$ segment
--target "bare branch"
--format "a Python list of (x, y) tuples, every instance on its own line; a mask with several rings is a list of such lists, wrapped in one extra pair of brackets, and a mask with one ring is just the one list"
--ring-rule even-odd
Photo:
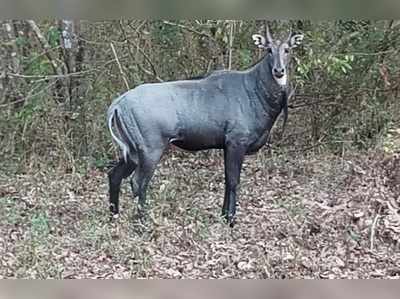
[(19, 99), (5, 104), (1, 104), (0, 107), (1, 108), (19, 103), (23, 102), (27, 102), (27, 100), (39, 95), (43, 93), (48, 90), (57, 83), (57, 80), (56, 80), (44, 88), (43, 88), (38, 92), (34, 94), (32, 94), (32, 92), (25, 97)]
[[(152, 72), (149, 71), (142, 67), (143, 66), (139, 63), (136, 63), (139, 68), (148, 75), (154, 76), (159, 82), (164, 82), (158, 75), (155, 67), (152, 61), (148, 55), (140, 48), (138, 44), (134, 43), (131, 39), (128, 39), (126, 32), (121, 23), (120, 21), (119, 25), (123, 35), (124, 35), (125, 41), (126, 44), (132, 45), (142, 54), (145, 59), (149, 64), (152, 70)], [(134, 59), (134, 57), (131, 52), (131, 58)]]
[(376, 228), (378, 221), (380, 217), (380, 210), (376, 215), (372, 224), (370, 236), (370, 251), (373, 251), (374, 247), (374, 242), (375, 238)]
[[(7, 73), (7, 76), (12, 77), (20, 78), (25, 79), (41, 79), (45, 80), (54, 79), (58, 79), (72, 77), (78, 77), (88, 73), (91, 73), (97, 71), (97, 69), (94, 69), (90, 70), (79, 72), (65, 74), (57, 75), (28, 75), (11, 73)], [(114, 59), (111, 61), (115, 61)]]
[(201, 32), (187, 26), (180, 24), (175, 23), (168, 21), (163, 21), (163, 23), (167, 25), (174, 26), (181, 28), (188, 31), (199, 35), (208, 37), (208, 38), (212, 39), (214, 38), (210, 35), (204, 32)]
[(124, 81), (125, 85), (128, 91), (130, 89), (129, 85), (123, 70), (122, 67), (122, 66), (119, 60), (114, 46), (113, 43), (110, 43), (111, 48), (115, 57), (115, 59), (119, 68), (119, 70)]
[(231, 70), (232, 66), (232, 60), (233, 48), (234, 32), (235, 22), (236, 21), (232, 20), (230, 26), (230, 31), (229, 48), (229, 54), (228, 69)]

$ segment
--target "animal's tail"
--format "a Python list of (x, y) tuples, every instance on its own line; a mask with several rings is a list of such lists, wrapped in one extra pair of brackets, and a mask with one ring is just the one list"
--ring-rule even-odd
[(128, 158), (130, 154), (130, 148), (135, 144), (131, 144), (128, 137), (128, 133), (125, 126), (121, 120), (119, 116), (120, 114), (120, 110), (118, 106), (111, 106), (108, 111), (107, 121), (110, 132), (113, 139), (118, 145), (122, 151), (123, 159), (124, 157), (125, 162), (128, 162)]

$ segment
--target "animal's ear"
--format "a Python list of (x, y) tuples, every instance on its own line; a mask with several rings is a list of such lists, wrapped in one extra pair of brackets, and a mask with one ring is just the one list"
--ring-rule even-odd
[(300, 45), (301, 45), (303, 38), (304, 40), (304, 35), (302, 34), (293, 34), (290, 38), (289, 42), (289, 46), (292, 48), (295, 48), (299, 46)]
[(265, 37), (262, 37), (264, 36), (258, 34), (254, 34), (253, 36), (252, 34), (252, 38), (253, 40), (255, 45), (259, 48), (264, 48), (266, 45), (266, 41)]

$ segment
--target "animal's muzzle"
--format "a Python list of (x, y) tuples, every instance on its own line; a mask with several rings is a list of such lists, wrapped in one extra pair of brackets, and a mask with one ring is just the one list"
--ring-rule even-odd
[(283, 68), (273, 68), (273, 75), (277, 78), (282, 78), (285, 74), (285, 69)]

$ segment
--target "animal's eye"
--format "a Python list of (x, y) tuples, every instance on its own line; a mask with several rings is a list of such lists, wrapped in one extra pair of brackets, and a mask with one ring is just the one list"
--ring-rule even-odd
[(285, 48), (284, 51), (285, 54), (288, 54), (289, 52), (289, 48)]

